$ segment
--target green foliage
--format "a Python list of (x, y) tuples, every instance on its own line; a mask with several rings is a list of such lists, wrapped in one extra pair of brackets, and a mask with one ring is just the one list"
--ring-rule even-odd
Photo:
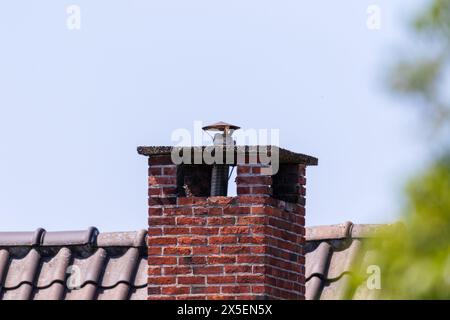
[[(372, 251), (376, 253), (369, 258), (364, 260), (364, 265), (376, 265), (380, 267), (381, 273), (381, 289), (378, 297), (382, 299), (450, 299), (450, 156), (446, 156), (438, 161), (408, 185), (407, 192), (409, 201), (404, 214), (401, 227), (387, 227), (375, 238), (365, 243), (363, 252)], [(352, 297), (355, 290), (364, 282), (368, 275), (364, 273), (363, 267), (354, 281), (349, 288), (348, 297)]]
[(417, 40), (416, 44), (422, 44), (424, 49), (420, 50), (421, 46), (417, 45), (411, 50), (413, 57), (403, 58), (394, 65), (389, 75), (389, 83), (394, 92), (409, 96), (413, 95), (421, 98), (421, 104), (429, 117), (433, 128), (442, 129), (446, 127), (450, 121), (450, 104), (444, 95), (448, 91), (445, 85), (446, 81), (450, 81), (450, 0), (432, 0), (426, 10), (416, 17), (412, 24), (412, 28), (416, 32)]
[(436, 88), (444, 61), (440, 58), (423, 58), (419, 60), (407, 61), (399, 62), (395, 67), (392, 77), (392, 87), (399, 92), (408, 93), (416, 93), (424, 96), (426, 99), (431, 100), (436, 94)]
[(415, 19), (414, 24), (415, 30), (428, 36), (431, 35), (434, 37), (441, 37), (444, 42), (444, 44), (450, 42), (450, 0), (434, 0), (424, 13), (420, 15)]
[[(381, 289), (376, 296), (382, 299), (450, 299), (450, 151), (447, 156), (441, 157), (426, 170), (409, 183), (406, 190), (407, 202), (400, 226), (387, 226), (376, 237), (365, 242), (359, 262), (360, 269), (355, 271), (356, 275), (348, 287), (347, 298), (351, 298), (358, 289), (366, 285), (369, 276), (366, 272), (366, 267), (370, 265), (379, 266), (381, 274)], [(431, 123), (442, 129), (450, 123), (450, 104), (443, 94), (449, 91), (443, 84), (450, 78), (450, 0), (430, 0), (430, 5), (414, 20), (413, 27), (419, 39), (429, 45), (426, 51), (414, 50), (416, 58), (399, 61), (391, 71), (390, 80), (391, 88), (396, 92), (417, 98), (430, 116)], [(450, 140), (445, 136), (443, 147), (449, 150)]]

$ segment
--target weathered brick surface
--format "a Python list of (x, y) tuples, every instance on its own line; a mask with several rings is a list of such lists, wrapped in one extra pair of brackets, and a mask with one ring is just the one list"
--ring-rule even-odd
[[(304, 269), (305, 260), (303, 248), (304, 240), (304, 209), (302, 201), (288, 202), (273, 198), (272, 193), (272, 177), (261, 175), (260, 166), (238, 166), (238, 197), (177, 197), (176, 184), (177, 167), (170, 164), (167, 158), (149, 159), (149, 224), (148, 251), (149, 255), (148, 288), (149, 299), (304, 299), (305, 286)], [(304, 169), (297, 167), (297, 176), (295, 184), (303, 187)], [(302, 189), (286, 188), (290, 195), (301, 196)], [(283, 185), (283, 178), (278, 177), (279, 185)], [(286, 183), (292, 182), (289, 176)]]

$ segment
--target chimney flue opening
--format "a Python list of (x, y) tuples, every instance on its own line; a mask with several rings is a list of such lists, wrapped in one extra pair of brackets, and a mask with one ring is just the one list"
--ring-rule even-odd
[[(232, 137), (234, 131), (240, 129), (240, 127), (223, 122), (219, 122), (202, 128), (205, 131), (219, 131), (214, 135), (213, 142), (214, 146), (223, 147), (234, 147), (236, 143)], [(229, 165), (219, 164), (215, 164), (212, 169), (211, 184), (211, 189), (210, 196), (227, 196), (228, 192), (229, 169)]]

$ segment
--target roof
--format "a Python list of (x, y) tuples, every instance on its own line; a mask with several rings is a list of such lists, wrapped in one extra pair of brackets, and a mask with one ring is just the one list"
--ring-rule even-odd
[[(33, 232), (0, 232), (0, 299), (76, 299), (101, 300), (132, 299), (143, 300), (147, 299), (147, 265), (146, 230), (126, 232), (100, 233), (92, 227), (84, 231), (50, 232), (40, 228)], [(352, 275), (356, 257), (361, 251), (361, 242), (364, 238), (371, 237), (379, 227), (378, 225), (359, 225), (349, 222), (337, 225), (310, 227), (306, 228), (306, 299), (342, 299), (346, 286)], [(371, 291), (362, 286), (356, 292), (354, 299), (365, 299), (374, 297)]]
[[(369, 238), (375, 236), (381, 225), (369, 225), (355, 224), (348, 222), (342, 224), (325, 226), (312, 227), (306, 228), (306, 244), (305, 248), (306, 258), (306, 299), (311, 300), (339, 300), (344, 298), (347, 286), (354, 275), (354, 271), (361, 271), (363, 267), (358, 261), (365, 262), (365, 258), (374, 253), (362, 247), (362, 242), (364, 238)], [(375, 299), (377, 294), (376, 290), (369, 290), (365, 284), (362, 282), (355, 292), (352, 298), (357, 300), (366, 299)]]
[(131, 232), (99, 233), (95, 227), (82, 231), (56, 232), (47, 232), (43, 229), (38, 229), (33, 232), (0, 232), (0, 300), (22, 300), (33, 299), (40, 300), (65, 299), (86, 300), (147, 299), (147, 252), (145, 239), (146, 230)]
[[(261, 146), (234, 146), (234, 164), (240, 159), (236, 155), (255, 155), (259, 152), (270, 156), (275, 152), (279, 152), (279, 162), (283, 164), (303, 164), (309, 166), (313, 166), (318, 165), (318, 159), (308, 155), (297, 153), (276, 146), (264, 145), (266, 146), (259, 145)], [(174, 150), (176, 150), (175, 154), (182, 156), (184, 152), (188, 152), (192, 155), (196, 152), (201, 152), (202, 155), (206, 147), (207, 149), (215, 146), (203, 146), (187, 147), (178, 146), (180, 147), (164, 146), (139, 146), (137, 149), (138, 154), (146, 156), (171, 155)], [(227, 156), (227, 154), (228, 148), (224, 149), (224, 156)]]

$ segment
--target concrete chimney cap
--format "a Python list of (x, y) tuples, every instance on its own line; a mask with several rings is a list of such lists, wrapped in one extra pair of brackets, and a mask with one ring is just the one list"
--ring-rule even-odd
[[(234, 145), (234, 160), (237, 160), (238, 154), (243, 152), (246, 155), (256, 155), (260, 152), (271, 156), (273, 151), (277, 152), (279, 157), (278, 161), (282, 164), (302, 164), (308, 166), (314, 166), (318, 165), (318, 159), (308, 155), (297, 153), (275, 146), (268, 145), (250, 146)], [(198, 152), (204, 152), (206, 146), (180, 146), (176, 147), (170, 146), (139, 146), (137, 149), (138, 154), (146, 156), (154, 156), (171, 155), (173, 151), (174, 151), (182, 157), (186, 151), (192, 155)], [(190, 160), (194, 161), (194, 158)]]
[(236, 130), (240, 129), (240, 127), (235, 125), (229, 124), (221, 121), (204, 127), (202, 129), (206, 131), (224, 131), (228, 129), (229, 130)]

